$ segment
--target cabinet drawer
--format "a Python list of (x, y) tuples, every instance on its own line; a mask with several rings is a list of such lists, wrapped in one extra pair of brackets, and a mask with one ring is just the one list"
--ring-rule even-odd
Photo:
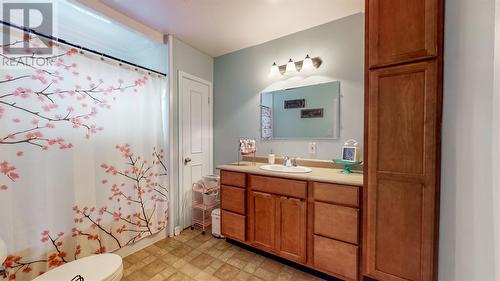
[(353, 245), (335, 240), (314, 235), (313, 258), (313, 265), (319, 269), (327, 272), (347, 278), (349, 280), (358, 280), (358, 247)]
[(315, 182), (313, 184), (313, 196), (315, 200), (317, 200), (332, 203), (347, 205), (357, 207), (359, 207), (359, 187), (355, 186), (340, 185)]
[(246, 187), (246, 175), (247, 174), (243, 173), (221, 170), (220, 174), (221, 178), (221, 184), (242, 187)]
[(359, 212), (357, 209), (335, 205), (319, 202), (314, 202), (314, 233), (336, 239), (356, 244), (358, 244), (358, 218)]
[(246, 190), (244, 189), (230, 186), (222, 185), (221, 188), (221, 207), (222, 209), (245, 215), (245, 196)]
[(223, 235), (229, 238), (241, 241), (246, 241), (246, 225), (245, 220), (246, 222), (245, 216), (234, 213), (228, 211), (222, 210), (221, 213), (221, 231)]
[(307, 182), (303, 181), (278, 178), (261, 176), (253, 175), (249, 175), (249, 185), (252, 189), (252, 190), (265, 192), (275, 194), (293, 197), (305, 199), (306, 197), (306, 192)]

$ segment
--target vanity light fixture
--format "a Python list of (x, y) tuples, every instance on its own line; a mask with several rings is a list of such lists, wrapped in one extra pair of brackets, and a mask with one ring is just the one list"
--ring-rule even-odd
[(276, 75), (280, 74), (280, 70), (277, 64), (275, 63), (277, 62), (274, 62), (271, 67), (270, 72), (270, 76), (278, 76)]
[(314, 68), (312, 58), (311, 60), (310, 55), (309, 57), (308, 53), (303, 61), (301, 71), (308, 71), (313, 69)]
[(278, 73), (282, 75), (287, 75), (303, 71), (303, 72), (308, 71), (319, 68), (323, 61), (318, 57), (311, 58), (308, 54), (303, 60), (295, 62), (290, 58), (287, 64), (281, 65), (277, 65), (275, 61), (271, 67), (269, 76), (272, 77), (277, 76)]
[(296, 65), (295, 64), (291, 58), (290, 58), (287, 64), (286, 65), (286, 69), (285, 73), (287, 74), (291, 74), (297, 71)]

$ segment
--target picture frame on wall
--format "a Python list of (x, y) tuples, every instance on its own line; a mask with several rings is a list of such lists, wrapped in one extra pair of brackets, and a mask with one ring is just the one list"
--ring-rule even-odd
[(305, 106), (305, 99), (295, 99), (293, 100), (285, 100), (284, 103), (284, 107), (285, 109), (300, 108), (304, 108)]
[(322, 108), (317, 108), (313, 109), (305, 109), (301, 110), (301, 118), (323, 118), (324, 114), (324, 109)]

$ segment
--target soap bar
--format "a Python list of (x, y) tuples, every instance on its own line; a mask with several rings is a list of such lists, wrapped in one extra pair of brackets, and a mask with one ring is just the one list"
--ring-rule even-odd
[(275, 162), (275, 154), (268, 154), (268, 163), (270, 164), (274, 164)]

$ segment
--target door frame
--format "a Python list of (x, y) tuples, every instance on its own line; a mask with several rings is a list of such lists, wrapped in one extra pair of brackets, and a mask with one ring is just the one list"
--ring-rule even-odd
[[(175, 106), (174, 99), (175, 95), (174, 90), (174, 78), (171, 71), (169, 72), (167, 78), (168, 76), (168, 101), (169, 105), (168, 122), (169, 129), (168, 127), (169, 137), (168, 141), (169, 157), (169, 182), (168, 223), (168, 236), (172, 238), (175, 234), (175, 228), (177, 227), (174, 219), (177, 211), (173, 206), (173, 199), (177, 197), (176, 191), (174, 187), (175, 185), (175, 177), (173, 173), (175, 167), (174, 152), (175, 154), (174, 145), (174, 124)], [(173, 44), (173, 35), (167, 35), (168, 57), (168, 67), (169, 71), (174, 69), (173, 59), (173, 52), (172, 48)]]
[(178, 91), (177, 95), (178, 99), (178, 123), (177, 121), (178, 129), (178, 163), (179, 167), (178, 174), (178, 180), (179, 184), (178, 189), (178, 202), (179, 225), (182, 231), (187, 226), (184, 226), (184, 212), (182, 207), (183, 203), (183, 189), (184, 185), (183, 178), (183, 169), (184, 165), (183, 162), (184, 158), (183, 147), (183, 101), (182, 94), (184, 85), (183, 84), (183, 77), (205, 85), (209, 86), (209, 171), (213, 172), (213, 83), (178, 69)]

